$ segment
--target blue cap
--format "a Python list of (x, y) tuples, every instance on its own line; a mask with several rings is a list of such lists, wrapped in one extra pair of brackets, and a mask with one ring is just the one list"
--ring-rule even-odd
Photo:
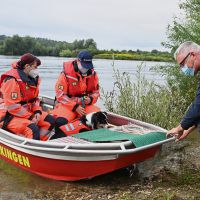
[(80, 51), (77, 57), (79, 59), (82, 66), (83, 67), (87, 69), (92, 69), (93, 67), (92, 59), (92, 55), (86, 50), (81, 50), (83, 51)]

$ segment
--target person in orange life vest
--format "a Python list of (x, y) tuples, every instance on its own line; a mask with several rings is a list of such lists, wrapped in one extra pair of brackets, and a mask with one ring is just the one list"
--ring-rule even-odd
[(2, 97), (5, 104), (5, 109), (0, 109), (0, 117), (3, 122), (3, 128), (14, 133), (18, 135), (22, 135), (28, 138), (39, 140), (47, 140), (49, 132), (54, 128), (55, 122), (54, 118), (50, 115), (42, 110), (40, 106), (40, 101), (38, 97), (40, 80), (38, 71), (37, 67), (41, 64), (40, 60), (30, 53), (25, 53), (17, 63), (12, 65), (12, 69), (1, 75), (1, 81), (0, 79)]
[(77, 59), (72, 61), (64, 62), (63, 66), (63, 70), (60, 75), (56, 83), (55, 87), (57, 104), (52, 112), (56, 119), (55, 128), (56, 135), (53, 137), (59, 137), (66, 136), (68, 133), (66, 125), (67, 123), (72, 121), (77, 118), (92, 112), (101, 111), (98, 107), (94, 105), (97, 102), (99, 95), (100, 97), (99, 90), (98, 76), (94, 69), (92, 61), (92, 56), (86, 49), (78, 53)]

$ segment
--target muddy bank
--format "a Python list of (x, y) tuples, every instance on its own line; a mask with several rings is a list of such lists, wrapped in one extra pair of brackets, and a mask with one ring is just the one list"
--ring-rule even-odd
[(127, 200), (131, 199), (135, 200), (142, 199), (158, 199), (177, 200), (200, 199), (200, 194), (199, 190), (200, 186), (200, 148), (199, 146), (200, 138), (197, 133), (193, 133), (187, 140), (178, 144), (168, 144), (162, 147), (163, 149), (155, 158), (140, 164), (139, 163), (131, 178), (128, 170), (124, 169), (89, 180), (76, 182), (58, 182), (43, 178), (20, 170), (2, 161), (0, 163), (0, 184), (1, 188), (0, 196), (0, 200), (15, 199), (15, 200), (20, 199), (20, 200), (31, 199), (37, 200), (42, 199), (59, 200), (64, 199), (86, 199), (91, 200), (100, 199)]

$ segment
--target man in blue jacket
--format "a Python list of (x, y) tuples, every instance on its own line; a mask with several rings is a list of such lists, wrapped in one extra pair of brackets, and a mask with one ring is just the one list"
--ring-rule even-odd
[[(175, 60), (177, 61), (180, 66), (181, 69), (184, 74), (190, 76), (195, 76), (200, 70), (200, 45), (197, 44), (193, 42), (188, 41), (181, 44), (176, 51), (174, 55)], [(177, 141), (183, 140), (192, 130), (196, 128), (197, 125), (200, 121), (200, 80), (197, 93), (195, 99), (191, 105), (183, 118), (178, 126), (170, 130), (167, 134), (167, 136), (172, 135), (177, 137)]]

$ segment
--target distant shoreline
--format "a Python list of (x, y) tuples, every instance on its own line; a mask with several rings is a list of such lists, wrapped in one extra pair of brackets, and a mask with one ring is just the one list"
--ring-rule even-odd
[(33, 54), (37, 56), (49, 56), (75, 58), (79, 52), (84, 49), (87, 49), (95, 58), (104, 59), (127, 60), (153, 61), (164, 62), (172, 62), (173, 58), (172, 54), (166, 51), (161, 51), (154, 49), (150, 51), (143, 51), (139, 49), (135, 50), (130, 49), (128, 50), (116, 50), (112, 49), (108, 50), (101, 50), (97, 48), (97, 44), (92, 38), (83, 40), (74, 40), (73, 42), (59, 41), (43, 38), (36, 38), (28, 36), (22, 37), (18, 35), (8, 36), (4, 35), (0, 35), (0, 54), (10, 56), (18, 55), (20, 56), (28, 52)]
[[(98, 54), (93, 56), (93, 59), (98, 59), (115, 60), (124, 60), (141, 61), (146, 61), (163, 62), (173, 62), (173, 58), (169, 57), (161, 56), (153, 56), (149, 55), (147, 56), (142, 54), (138, 55), (122, 54), (124, 55), (116, 54)], [(43, 55), (39, 55), (39, 57), (51, 57), (66, 58), (70, 58), (75, 59), (75, 57), (71, 57), (67, 56), (68, 57), (63, 56), (59, 56)], [(20, 57), (20, 55), (6, 55), (0, 54), (0, 56), (7, 56)]]
[(94, 59), (105, 59), (122, 60), (128, 60), (145, 61), (150, 61), (167, 62), (173, 62), (173, 58), (169, 55), (167, 56), (156, 54), (158, 55), (147, 53), (149, 54), (142, 54), (144, 53), (138, 54), (129, 54), (123, 53), (125, 54), (100, 54), (94, 55)]

